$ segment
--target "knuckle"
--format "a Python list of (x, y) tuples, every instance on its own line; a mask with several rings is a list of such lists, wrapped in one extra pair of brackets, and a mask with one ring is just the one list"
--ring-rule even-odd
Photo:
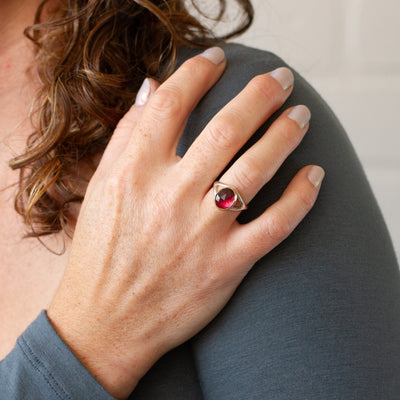
[(219, 151), (225, 151), (229, 150), (232, 146), (232, 142), (234, 142), (235, 138), (234, 130), (231, 124), (224, 118), (220, 117), (214, 120), (208, 127), (205, 137), (211, 149)]
[(118, 193), (122, 191), (126, 186), (128, 182), (128, 181), (127, 177), (123, 174), (119, 173), (115, 173), (107, 177), (105, 184), (108, 189), (111, 193)]
[(244, 188), (253, 187), (257, 187), (265, 174), (262, 169), (255, 160), (252, 160), (248, 158), (244, 158), (240, 163), (240, 168), (235, 169), (235, 175), (234, 179), (237, 185)]
[(185, 74), (191, 76), (195, 75), (201, 77), (203, 76), (203, 72), (204, 73), (210, 68), (208, 68), (210, 63), (201, 62), (206, 60), (203, 59), (198, 57), (194, 57), (185, 61), (180, 68)]
[(315, 201), (315, 197), (314, 194), (307, 191), (300, 191), (298, 194), (298, 198), (302, 206), (303, 210), (307, 211), (311, 209), (313, 206)]
[(187, 60), (180, 66), (179, 71), (182, 72), (186, 72), (190, 73), (194, 71), (199, 63), (197, 61), (195, 57), (192, 57)]
[(286, 215), (286, 214), (278, 209), (275, 209), (275, 212), (271, 213), (267, 221), (264, 229), (267, 236), (274, 242), (279, 242), (285, 239), (292, 232), (293, 228), (292, 224), (290, 220)]
[(159, 228), (161, 229), (163, 225), (165, 226), (171, 224), (174, 218), (173, 217), (174, 204), (173, 199), (171, 199), (166, 195), (164, 196), (157, 196), (157, 200), (151, 202), (151, 207), (150, 212), (151, 214), (149, 219)]
[(186, 81), (190, 80), (190, 81), (194, 82), (197, 88), (202, 90), (210, 85), (210, 81), (212, 81), (212, 78), (215, 73), (215, 68), (212, 67), (213, 64), (209, 62), (206, 62), (206, 59), (201, 57), (194, 57), (184, 62), (180, 68), (179, 72), (181, 76), (180, 80)]
[(224, 277), (226, 272), (224, 272), (224, 265), (219, 265), (216, 268), (216, 264), (212, 264), (213, 266), (214, 267), (205, 268), (201, 277), (200, 281), (204, 283), (206, 288), (208, 292), (210, 289), (215, 290), (215, 288), (219, 286)]
[(133, 166), (131, 162), (125, 161), (120, 163), (114, 168), (113, 168), (112, 172), (106, 175), (104, 183), (108, 191), (112, 193), (120, 193), (126, 190), (127, 187), (132, 184), (132, 171), (134, 170)]
[(150, 102), (150, 107), (154, 118), (161, 121), (168, 120), (175, 118), (181, 113), (183, 108), (181, 91), (177, 88), (160, 88), (153, 96)]
[(270, 80), (269, 76), (265, 75), (258, 75), (251, 80), (249, 84), (252, 89), (253, 90), (263, 97), (264, 97), (267, 102), (270, 102), (275, 100), (277, 96), (277, 93), (274, 85), (270, 85)]
[(280, 139), (287, 148), (291, 149), (295, 147), (300, 143), (301, 139), (301, 135), (299, 133), (300, 129), (299, 131), (297, 124), (296, 123), (292, 124), (288, 121), (282, 120), (282, 123), (280, 131)]
[(229, 254), (226, 254), (226, 250), (221, 250), (222, 253), (220, 258), (214, 262), (208, 264), (208, 266), (204, 269), (202, 279), (206, 284), (209, 290), (214, 290), (220, 287), (229, 280), (232, 276), (232, 266), (234, 262), (231, 258)]

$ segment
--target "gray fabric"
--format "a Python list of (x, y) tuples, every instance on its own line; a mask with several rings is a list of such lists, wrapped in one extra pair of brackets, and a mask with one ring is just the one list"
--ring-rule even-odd
[[(319, 164), (327, 171), (316, 206), (290, 237), (255, 265), (222, 312), (200, 333), (190, 341), (195, 366), (204, 400), (217, 400), (364, 399), (400, 400), (400, 275), (392, 244), (382, 217), (358, 159), (340, 123), (321, 97), (296, 73), (294, 90), (284, 108), (298, 104), (306, 104), (312, 111), (310, 128), (299, 148), (289, 157), (277, 174), (249, 205), (249, 209), (240, 215), (239, 221), (245, 223), (259, 215), (279, 197), (298, 169), (309, 164)], [(177, 153), (182, 156), (198, 134), (215, 113), (242, 89), (253, 76), (287, 65), (274, 54), (232, 44), (225, 46), (228, 63), (223, 77), (198, 106), (191, 116)], [(178, 393), (179, 381), (172, 381), (166, 372), (181, 361), (173, 350), (156, 365), (139, 384), (131, 399), (196, 399), (189, 388), (184, 394)], [(270, 122), (256, 133), (245, 148), (253, 144), (265, 131)], [(181, 62), (196, 52), (188, 48), (181, 56)], [(191, 375), (192, 362), (187, 362), (187, 370)]]
[(112, 400), (113, 398), (85, 368), (61, 339), (53, 328), (43, 310), (37, 318), (18, 339), (15, 348), (5, 359), (0, 362), (0, 400), (21, 400), (58, 399), (62, 400), (73, 399), (87, 399)]
[[(284, 108), (297, 104), (306, 104), (313, 111), (310, 129), (300, 146), (287, 160), (277, 174), (252, 201), (248, 210), (240, 215), (239, 221), (245, 223), (258, 216), (278, 198), (298, 169), (307, 164), (320, 164), (327, 172), (316, 206), (290, 237), (255, 265), (222, 312), (202, 331), (191, 340), (162, 357), (140, 382), (130, 398), (154, 400), (225, 400), (263, 399), (274, 400), (307, 399), (373, 399), (398, 400), (400, 396), (400, 279), (398, 266), (386, 227), (362, 168), (343, 129), (330, 109), (319, 95), (296, 73), (295, 88)], [(11, 354), (0, 365), (0, 399), (111, 399), (60, 339), (43, 312), (21, 337)], [(182, 156), (198, 134), (215, 113), (243, 88), (252, 77), (286, 64), (281, 59), (270, 53), (231, 44), (224, 46), (229, 64), (223, 76), (192, 114), (177, 153)], [(254, 143), (264, 132), (270, 121), (249, 140), (245, 148)], [(197, 52), (187, 48), (180, 51), (180, 62)]]

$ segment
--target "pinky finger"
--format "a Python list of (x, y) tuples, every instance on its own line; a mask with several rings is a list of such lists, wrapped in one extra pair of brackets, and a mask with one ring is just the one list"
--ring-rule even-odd
[[(318, 166), (308, 166), (301, 169), (292, 180), (278, 201), (268, 208), (262, 215), (251, 222), (243, 225), (237, 224), (233, 230), (229, 239), (230, 249), (237, 259), (245, 262), (242, 265), (246, 264), (249, 268), (259, 259), (270, 251), (290, 235), (314, 205), (318, 195), (320, 186), (325, 174), (323, 169)], [(244, 274), (248, 271), (242, 271)]]

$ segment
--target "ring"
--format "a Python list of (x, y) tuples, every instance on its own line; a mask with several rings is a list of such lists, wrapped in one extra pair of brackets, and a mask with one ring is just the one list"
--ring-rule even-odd
[(215, 197), (215, 203), (217, 207), (224, 210), (228, 210), (239, 211), (247, 209), (246, 205), (238, 191), (233, 185), (227, 185), (221, 182), (217, 181), (213, 184), (214, 195)]

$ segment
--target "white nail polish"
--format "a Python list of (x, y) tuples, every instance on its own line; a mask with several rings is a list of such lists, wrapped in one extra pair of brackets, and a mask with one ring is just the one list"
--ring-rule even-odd
[(295, 107), (287, 114), (287, 117), (295, 121), (300, 127), (302, 129), (306, 126), (309, 121), (311, 117), (311, 113), (307, 106), (301, 105), (299, 105)]
[(148, 78), (145, 78), (136, 96), (135, 105), (140, 106), (144, 106), (147, 102), (149, 98), (150, 94), (150, 83)]
[(293, 85), (294, 81), (294, 76), (292, 72), (289, 68), (284, 67), (280, 67), (271, 72), (270, 75), (271, 76), (279, 82), (284, 90), (287, 90), (289, 87)]
[(225, 54), (222, 48), (218, 47), (213, 47), (206, 50), (202, 53), (199, 55), (207, 59), (216, 65), (218, 65), (222, 63), (225, 59)]
[(318, 189), (320, 186), (324, 178), (325, 174), (324, 169), (319, 166), (313, 166), (309, 171), (307, 177), (312, 184)]

